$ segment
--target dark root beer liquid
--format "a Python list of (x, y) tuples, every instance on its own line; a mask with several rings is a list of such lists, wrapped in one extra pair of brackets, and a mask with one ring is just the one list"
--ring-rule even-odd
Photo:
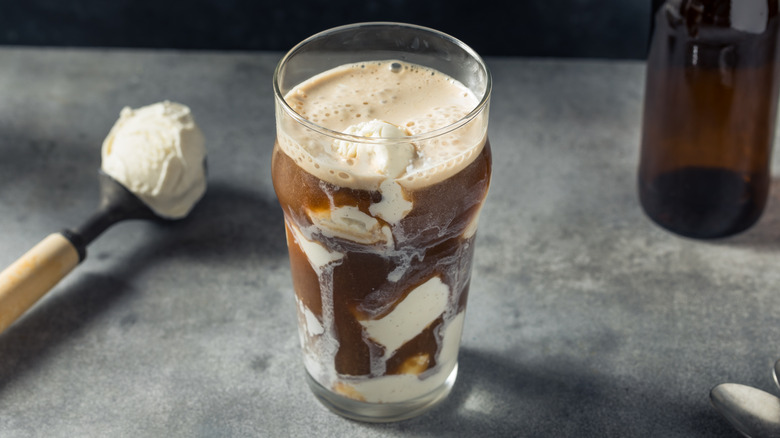
[(480, 103), (464, 85), (437, 71), (398, 61), (381, 61), (347, 65), (322, 73), (295, 87), (284, 97), (288, 105), (307, 120), (337, 132), (351, 134), (353, 138), (330, 138), (285, 115), (279, 118), (272, 168), (274, 186), (284, 213), (305, 365), (311, 377), (327, 389), (355, 400), (373, 403), (398, 403), (422, 397), (440, 387), (455, 369), (469, 285), (477, 221), (491, 178), (491, 154), (486, 135), (487, 110), (442, 135), (424, 135), (460, 121)]
[(731, 1), (727, 0), (669, 0), (662, 4), (655, 15), (655, 28), (648, 58), (639, 181), (640, 201), (647, 215), (662, 227), (684, 236), (696, 238), (713, 238), (729, 236), (747, 229), (759, 219), (765, 207), (770, 184), (770, 162), (776, 117), (778, 85), (778, 0)]

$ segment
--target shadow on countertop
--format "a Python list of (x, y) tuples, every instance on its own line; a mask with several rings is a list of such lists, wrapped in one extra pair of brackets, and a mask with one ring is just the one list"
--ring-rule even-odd
[(365, 424), (367, 428), (405, 432), (414, 432), (415, 436), (473, 437), (478, 436), (502, 437), (617, 436), (639, 436), (647, 431), (677, 429), (680, 436), (731, 437), (736, 433), (731, 426), (711, 408), (706, 394), (701, 394), (693, 405), (676, 400), (673, 394), (665, 394), (662, 387), (655, 388), (652, 393), (632, 393), (632, 388), (617, 381), (609, 380), (595, 372), (580, 371), (577, 364), (558, 363), (547, 366), (531, 366), (515, 363), (495, 353), (488, 353), (465, 348), (460, 351), (458, 380), (449, 398), (429, 413), (405, 422), (385, 424)]
[[(215, 183), (189, 216), (181, 221), (155, 223), (144, 236), (139, 238), (136, 245), (103, 272), (79, 271), (79, 266), (68, 276), (75, 279), (64, 288), (36, 305), (0, 335), (0, 395), (7, 385), (37, 365), (49, 351), (73, 336), (106, 310), (118, 304), (122, 297), (134, 292), (133, 278), (162, 260), (170, 258), (193, 259), (229, 263), (235, 259), (252, 259), (262, 263), (278, 257), (286, 257), (286, 247), (281, 210), (275, 200), (266, 199), (254, 192)], [(107, 254), (89, 253), (86, 258), (107, 259)]]

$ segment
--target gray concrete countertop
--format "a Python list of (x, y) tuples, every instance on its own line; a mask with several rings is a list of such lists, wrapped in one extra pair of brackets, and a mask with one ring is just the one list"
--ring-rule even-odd
[(493, 185), (482, 218), (460, 361), (460, 377), (449, 399), (427, 415), (398, 424), (372, 425), (345, 420), (328, 412), (311, 395), (304, 381), (282, 220), (270, 181), (270, 158), (274, 135), (271, 75), (280, 53), (232, 53), (4, 48), (0, 50), (0, 267), (5, 267), (49, 233), (81, 223), (97, 204), (101, 142), (125, 104), (135, 107), (166, 99), (188, 104), (208, 138), (210, 191), (188, 219), (174, 223), (127, 222), (110, 229), (90, 246), (87, 259), (0, 338), (0, 437), (98, 437), (346, 436), (667, 437), (733, 437), (737, 434), (710, 406), (708, 392), (716, 384), (728, 381), (749, 384), (776, 394), (770, 368), (780, 356), (780, 181), (775, 180), (768, 210), (755, 228), (734, 238), (705, 242), (683, 239), (657, 228), (640, 212), (635, 187), (644, 74), (642, 62), (488, 58), (495, 80), (490, 131), (495, 161)]

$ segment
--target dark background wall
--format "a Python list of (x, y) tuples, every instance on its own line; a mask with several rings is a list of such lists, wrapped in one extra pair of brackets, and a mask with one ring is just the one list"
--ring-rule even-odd
[(516, 0), (512, 1), (476, 0), (470, 2), (439, 0), (276, 0), (45, 0), (0, 0), (0, 45), (82, 46), (238, 50), (286, 50), (307, 36), (333, 26), (362, 21), (403, 21), (432, 27), (456, 36), (484, 55), (626, 58), (644, 58), (650, 19), (651, 0)]

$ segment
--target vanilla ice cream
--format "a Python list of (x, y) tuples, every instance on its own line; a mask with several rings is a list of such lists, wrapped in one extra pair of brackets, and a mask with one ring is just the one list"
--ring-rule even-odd
[[(344, 160), (353, 163), (353, 172), (359, 175), (373, 175), (378, 174), (394, 178), (399, 176), (409, 168), (417, 157), (417, 152), (412, 144), (400, 142), (396, 142), (391, 145), (358, 143), (339, 140), (334, 145), (337, 152)], [(410, 135), (407, 131), (398, 126), (385, 121), (375, 119), (367, 122), (363, 122), (349, 126), (343, 133), (364, 138), (376, 138), (401, 139)]]
[(103, 143), (102, 150), (102, 170), (137, 196), (157, 214), (165, 218), (176, 219), (186, 216), (206, 191), (205, 159), (206, 154), (204, 137), (196, 124), (188, 107), (181, 104), (165, 101), (136, 109), (125, 107)]

